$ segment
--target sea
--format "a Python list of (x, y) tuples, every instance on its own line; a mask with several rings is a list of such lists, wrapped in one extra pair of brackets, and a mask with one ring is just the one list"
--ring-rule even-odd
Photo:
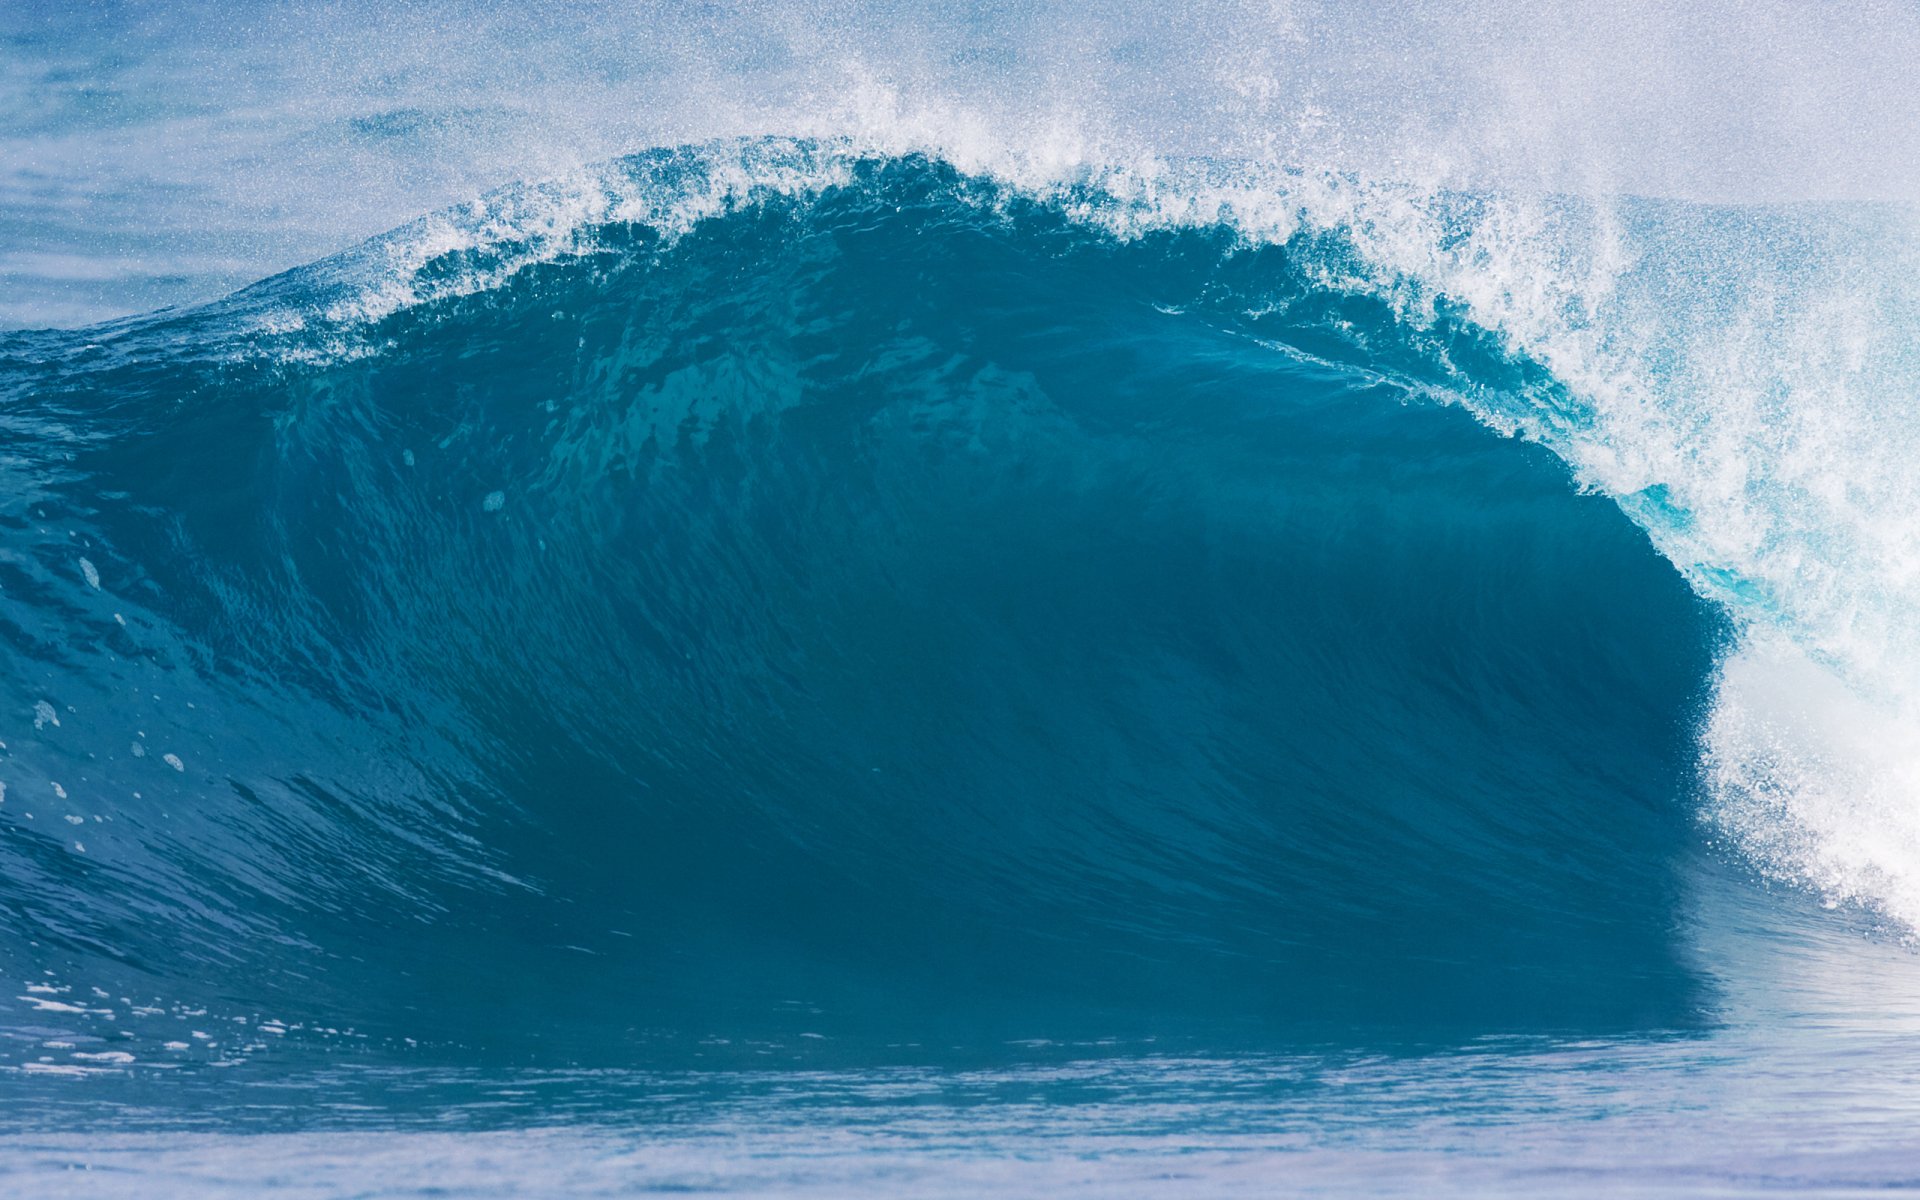
[(1920, 114), (1920, 12), (1884, 3), (1809, 17), (1793, 5), (1275, 4), (471, 3), (8, 2), (0, 11), (0, 1195), (31, 1197), (980, 1196), (1887, 1196), (1920, 1190)]

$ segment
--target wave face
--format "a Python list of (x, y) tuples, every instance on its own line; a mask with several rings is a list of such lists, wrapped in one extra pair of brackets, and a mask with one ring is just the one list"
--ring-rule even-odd
[(1444, 302), (1417, 321), (1389, 293), (1331, 283), (1359, 261), (1354, 238), (1311, 226), (1260, 241), (1229, 221), (1162, 221), (1119, 232), (1079, 195), (1030, 193), (928, 158), (767, 143), (617, 163), (626, 199), (559, 206), (523, 189), (196, 310), (0, 341), (6, 437), (1, 665), (10, 701), (0, 833), (5, 970), (34, 984), (4, 1020), (177, 1042), (223, 1013), (282, 1039), (356, 1037), (425, 1054), (623, 1060), (816, 1032), (812, 1053), (934, 1058), (1010, 1038), (1197, 1037), (1261, 1043), (1691, 1027), (1710, 1019), (1711, 993), (1684, 940), (1702, 725), (1731, 626), (1610, 497), (1574, 487), (1562, 458), (1475, 421), (1504, 397), (1567, 395), (1548, 368)]

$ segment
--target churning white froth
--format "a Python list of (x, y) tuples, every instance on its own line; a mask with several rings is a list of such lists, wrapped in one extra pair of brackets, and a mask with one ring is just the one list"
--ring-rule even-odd
[(1913, 734), (1920, 714), (1900, 702), (1876, 703), (1776, 633), (1756, 634), (1722, 664), (1715, 707), (1703, 736), (1706, 770), (1716, 798), (1715, 817), (1762, 866), (1778, 877), (1816, 888), (1830, 903), (1853, 902), (1881, 910), (1911, 929), (1920, 917), (1920, 750)]

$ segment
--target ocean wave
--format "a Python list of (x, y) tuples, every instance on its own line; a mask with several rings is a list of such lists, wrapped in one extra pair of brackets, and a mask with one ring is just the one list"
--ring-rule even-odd
[[(20, 709), (5, 737), (5, 955), (76, 1025), (120, 1028), (141, 995), (173, 1045), (203, 1010), (471, 1052), (604, 1053), (640, 1028), (685, 1049), (704, 1035), (858, 1031), (874, 1045), (1197, 1030), (1272, 1041), (1339, 1025), (1419, 1034), (1686, 1027), (1709, 1019), (1708, 986), (1681, 939), (1702, 812), (1769, 870), (1913, 919), (1899, 777), (1756, 696), (1867, 714), (1891, 737), (1911, 728), (1903, 540), (1905, 428), (1861, 397), (1906, 380), (1891, 286), (1841, 269), (1898, 231), (1887, 210), (1744, 210), (1448, 193), (1207, 160), (1103, 167), (980, 160), (923, 146), (776, 139), (649, 152), (561, 182), (517, 187), (203, 307), (69, 333), (0, 334), (8, 441), (5, 668)], [(1770, 255), (1791, 234), (1834, 253)]]

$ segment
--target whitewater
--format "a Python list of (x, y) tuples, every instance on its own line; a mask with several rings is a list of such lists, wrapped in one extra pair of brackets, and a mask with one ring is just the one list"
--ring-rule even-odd
[(0, 24), (0, 659), (11, 716), (0, 714), (0, 1190), (19, 1195), (816, 1194), (1854, 1194), (1912, 1187), (1920, 921), (1920, 167), (1905, 68), (1920, 22), (1898, 5), (1803, 22), (1789, 9), (1206, 5), (1191, 14), (847, 5), (806, 16), (774, 6), (541, 5), (513, 15), (450, 2), (396, 14), (325, 3), (253, 15), (217, 4), (20, 10)]

